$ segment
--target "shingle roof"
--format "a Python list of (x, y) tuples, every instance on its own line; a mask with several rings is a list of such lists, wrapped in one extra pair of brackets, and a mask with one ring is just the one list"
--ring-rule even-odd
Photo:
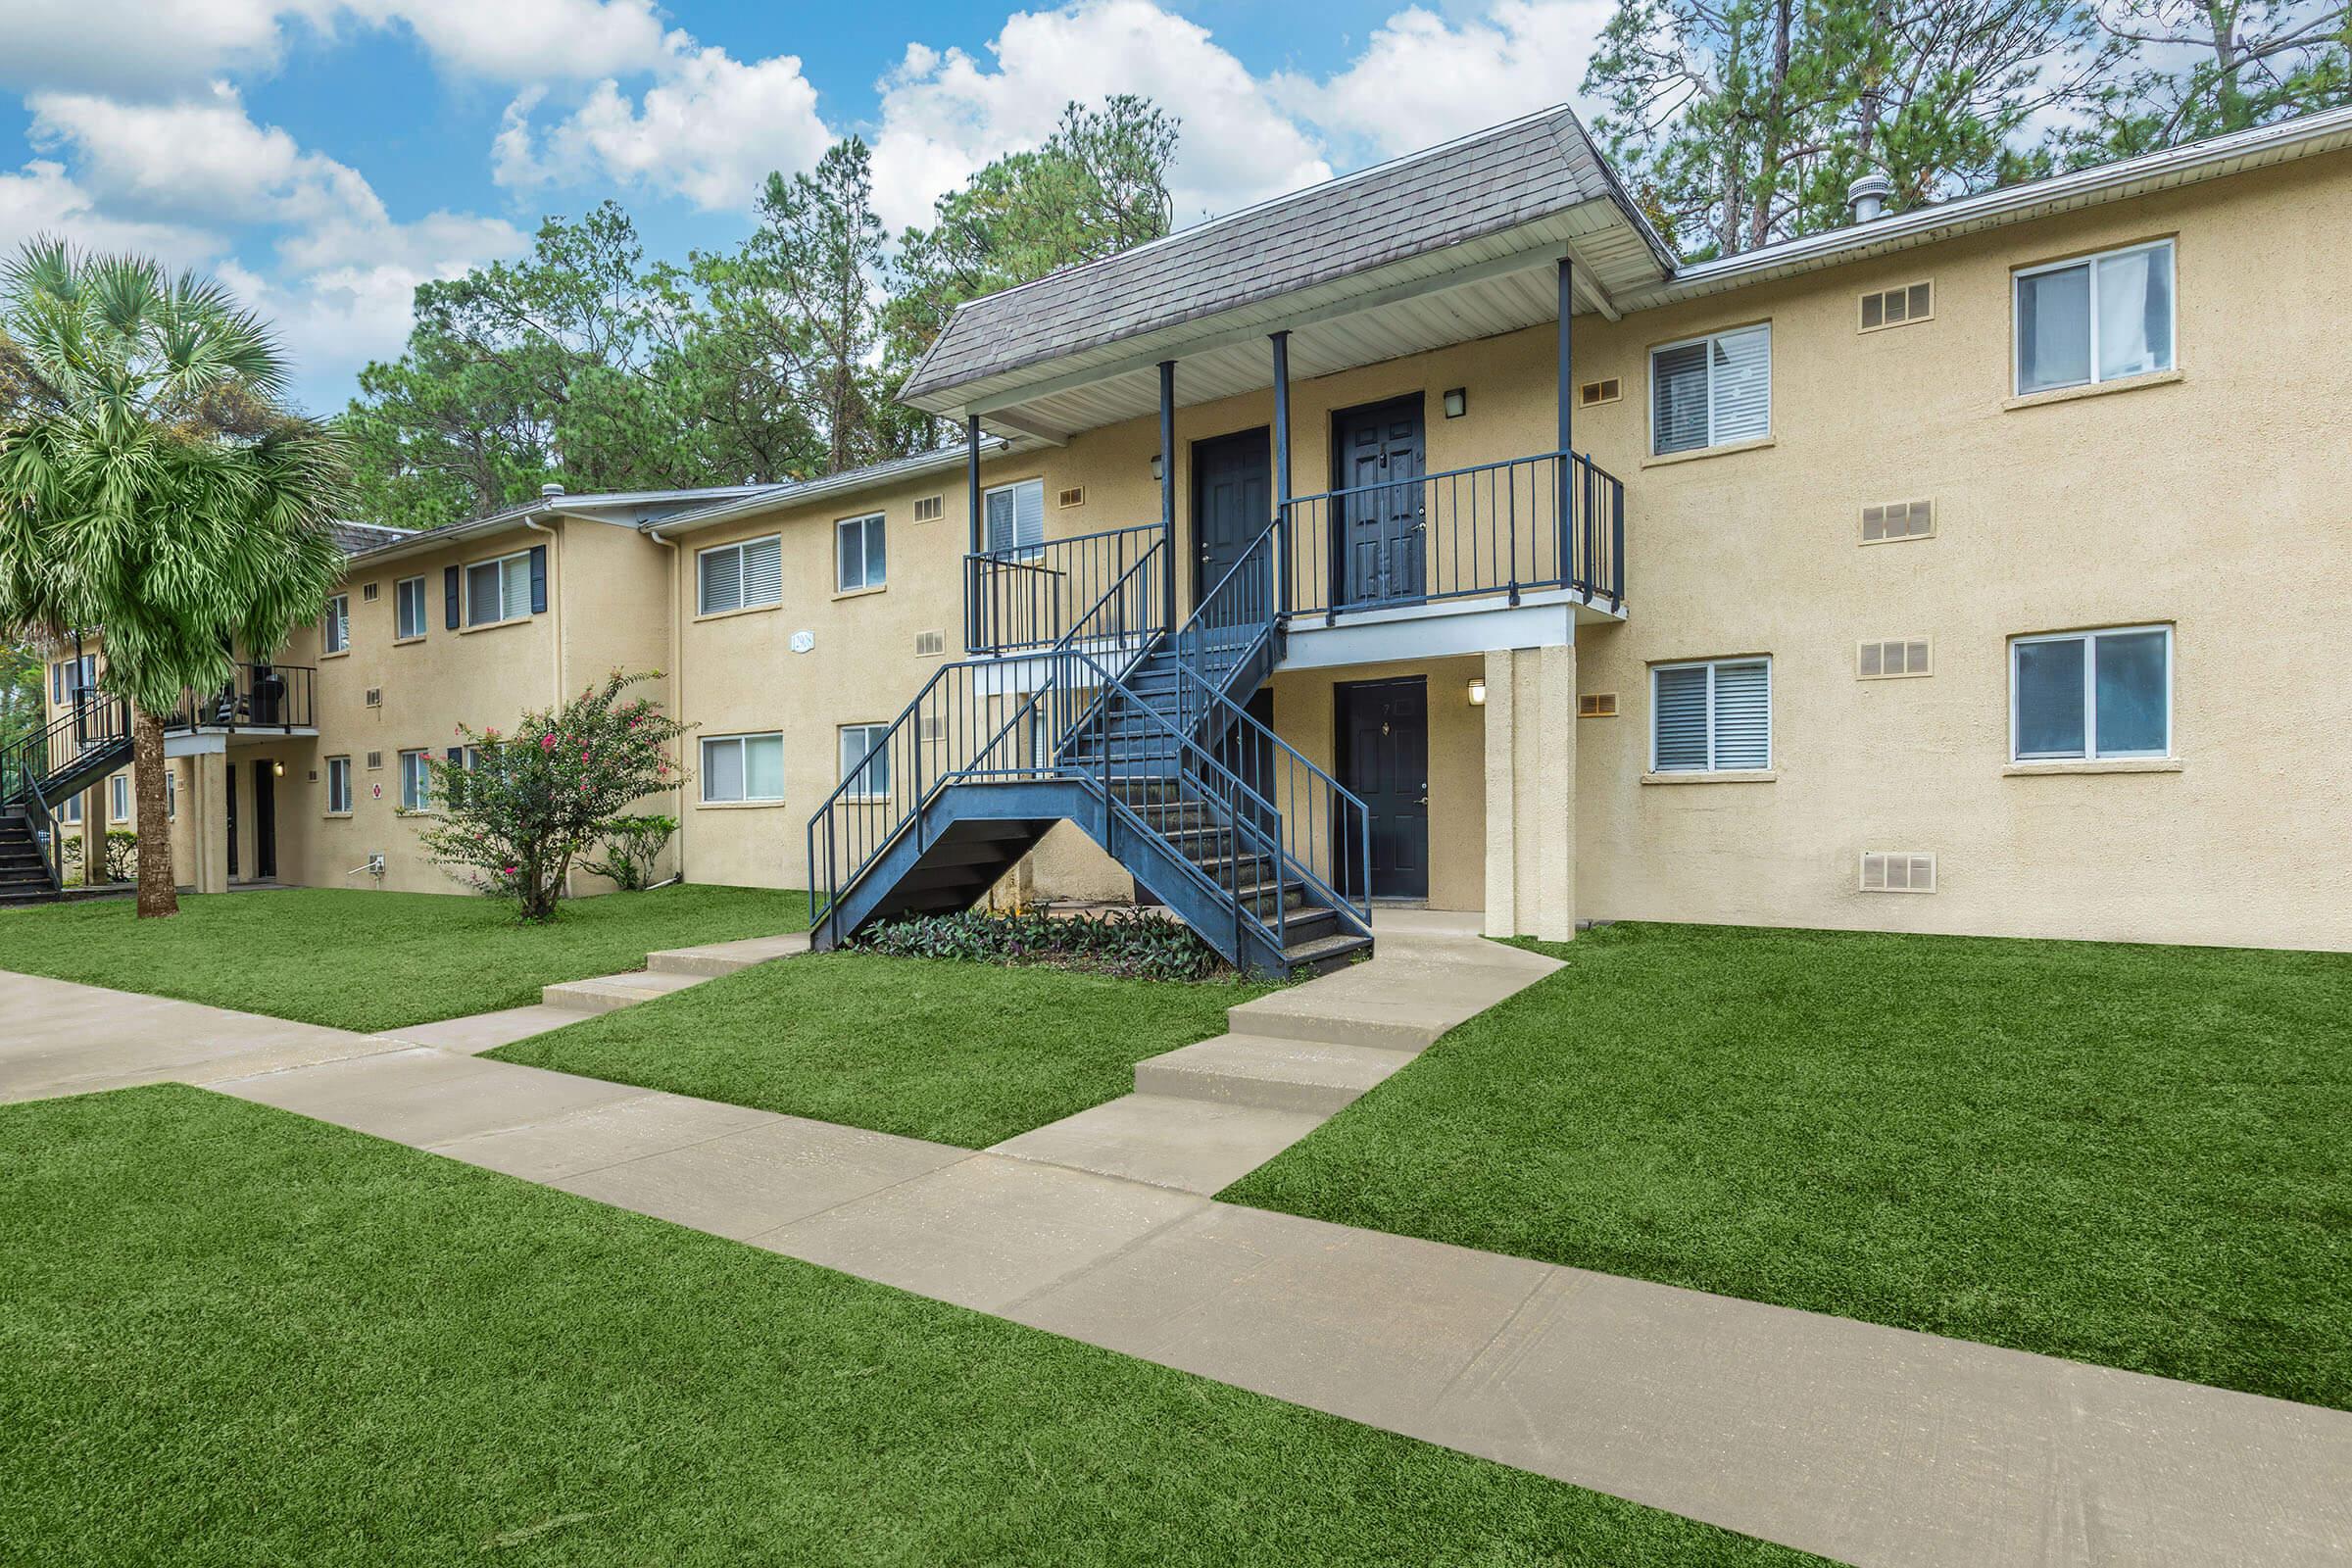
[(336, 520), (329, 524), (329, 531), (344, 555), (349, 556), (383, 546), (409, 536), (411, 530), (352, 520)]
[(1135, 249), (968, 303), (957, 311), (900, 393), (909, 402), (986, 377), (1176, 324), (1530, 222), (1584, 202), (1621, 193), (1572, 112), (1561, 106), (1218, 219)]

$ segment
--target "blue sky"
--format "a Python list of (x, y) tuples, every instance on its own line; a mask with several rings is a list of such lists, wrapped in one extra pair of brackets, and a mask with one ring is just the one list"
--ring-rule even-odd
[(874, 145), (878, 203), (894, 227), (922, 219), (932, 199), (994, 155), (1041, 140), (1065, 101), (1137, 90), (1185, 122), (1173, 183), (1181, 223), (1564, 99), (1571, 99), (1609, 0), (1326, 0), (1314, 5), (1220, 0), (1098, 0), (1023, 9), (936, 3), (760, 4), (638, 0), (0, 0), (0, 246), (48, 230), (98, 248), (134, 247), (219, 273), (278, 322), (297, 360), (301, 397), (321, 412), (341, 406), (365, 361), (397, 354), (416, 282), (521, 250), (541, 215), (620, 199), (658, 255), (733, 243), (765, 171), (807, 169), (832, 138), (856, 131)]

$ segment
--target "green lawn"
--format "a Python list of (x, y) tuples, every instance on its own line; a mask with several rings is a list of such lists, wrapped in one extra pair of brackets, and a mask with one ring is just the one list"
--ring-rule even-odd
[(653, 1002), (504, 1047), (490, 1054), (502, 1059), (970, 1148), (984, 1147), (1131, 1092), (1136, 1060), (1225, 1032), (1225, 1008), (1271, 989), (1253, 984), (1154, 982), (1024, 967), (842, 952), (799, 957), (739, 972)]
[(1570, 967), (1448, 1035), (1422, 1059), (1224, 1196), (1268, 1208), (2333, 1406), (2352, 1403), (2352, 957), (2329, 955), (1624, 925), (1552, 949)]
[(678, 885), (648, 893), (585, 899), (564, 905), (558, 920), (540, 928), (516, 923), (511, 906), (476, 897), (329, 889), (297, 889), (182, 897), (177, 918), (136, 922), (130, 901), (75, 902), (0, 911), (0, 968), (158, 995), (359, 1031), (375, 1031), (535, 1003), (543, 985), (642, 967), (649, 951), (805, 929), (808, 904), (804, 892)]
[(176, 1086), (0, 1108), (0, 1562), (63, 1565), (436, 1564), (1034, 1563), (1767, 1564), (1813, 1560), (1675, 1517), (300, 1118)]

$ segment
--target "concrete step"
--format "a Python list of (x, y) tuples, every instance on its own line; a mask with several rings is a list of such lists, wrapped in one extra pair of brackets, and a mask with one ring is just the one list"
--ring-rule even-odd
[(1111, 1101), (993, 1147), (991, 1153), (1196, 1194), (1213, 1194), (1295, 1144), (1323, 1120), (1320, 1114), (1185, 1098), (1139, 1094)]
[(1135, 1066), (1137, 1093), (1328, 1114), (1338, 1111), (1409, 1062), (1412, 1055), (1399, 1051), (1253, 1035), (1229, 1034), (1148, 1058)]
[(1423, 1016), (1417, 1007), (1327, 1002), (1319, 997), (1300, 997), (1309, 987), (1294, 987), (1228, 1009), (1229, 1025), (1235, 1033), (1318, 1043), (1346, 1043), (1417, 1055), (1452, 1025)]
[(652, 953), (647, 957), (647, 971), (662, 974), (681, 974), (708, 977), (731, 973), (760, 963), (807, 953), (809, 945), (807, 933), (787, 933), (782, 935)]
[(1319, 975), (1348, 962), (1359, 953), (1372, 947), (1371, 940), (1351, 931), (1338, 931), (1301, 940), (1295, 936), (1285, 954), (1285, 960), (1294, 969), (1309, 969)]
[(565, 983), (552, 984), (543, 988), (541, 1004), (583, 1013), (603, 1013), (628, 1007), (702, 982), (710, 976), (691, 973), (639, 971)]

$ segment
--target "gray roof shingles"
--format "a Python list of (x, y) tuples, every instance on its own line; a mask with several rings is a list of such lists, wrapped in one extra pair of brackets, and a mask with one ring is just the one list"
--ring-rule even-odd
[(1261, 205), (1135, 249), (972, 302), (958, 311), (901, 390), (912, 402), (978, 379), (1162, 328), (1524, 224), (1590, 200), (1622, 195), (1571, 112), (1561, 107)]

